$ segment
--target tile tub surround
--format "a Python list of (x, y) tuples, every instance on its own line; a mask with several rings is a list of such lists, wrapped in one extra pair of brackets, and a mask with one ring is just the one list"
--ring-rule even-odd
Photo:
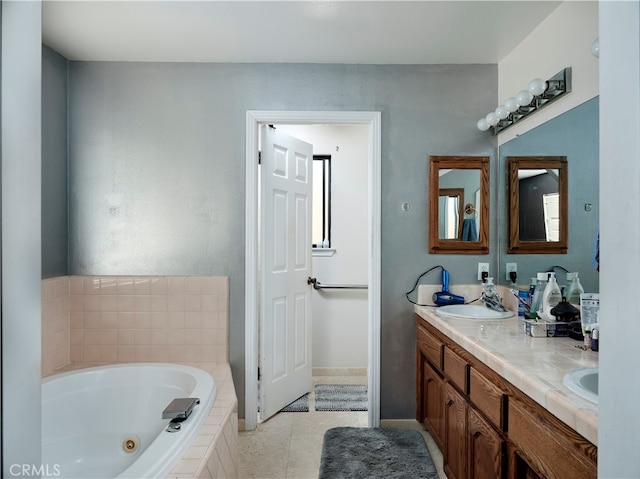
[(66, 276), (42, 280), (41, 285), (42, 337), (42, 344), (41, 373), (43, 377), (48, 375), (66, 365), (70, 362), (69, 297), (69, 280)]
[[(536, 338), (525, 335), (523, 328), (523, 320), (514, 318), (486, 321), (442, 318), (435, 313), (434, 308), (416, 306), (415, 311), (420, 317), (436, 328), (535, 401), (555, 416), (597, 446), (598, 406), (579, 397), (563, 385), (562, 379), (565, 374), (574, 369), (598, 367), (598, 353), (577, 348), (581, 343), (570, 338)], [(424, 292), (420, 297), (429, 297), (428, 292)], [(451, 286), (452, 293), (457, 291)]]
[(229, 364), (195, 363), (184, 363), (208, 371), (215, 379), (217, 387), (217, 395), (209, 415), (201, 429), (184, 456), (166, 477), (168, 479), (228, 479), (238, 477), (239, 463), (238, 432), (238, 404)]
[(70, 276), (69, 281), (70, 341), (70, 362), (102, 362), (111, 363), (134, 362), (228, 362), (228, 277), (164, 276)]

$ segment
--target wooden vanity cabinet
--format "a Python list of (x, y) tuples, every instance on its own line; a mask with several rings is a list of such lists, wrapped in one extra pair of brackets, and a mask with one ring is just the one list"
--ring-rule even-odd
[(445, 426), (444, 421), (444, 379), (442, 374), (443, 360), (443, 344), (427, 333), (425, 328), (417, 324), (417, 360), (416, 369), (417, 373), (416, 390), (416, 418), (430, 433), (438, 447), (442, 450), (444, 445)]
[(597, 448), (538, 404), (416, 314), (417, 324), (417, 373), (416, 390), (417, 418), (431, 434), (443, 454), (445, 473), (449, 479), (576, 479), (597, 478)]

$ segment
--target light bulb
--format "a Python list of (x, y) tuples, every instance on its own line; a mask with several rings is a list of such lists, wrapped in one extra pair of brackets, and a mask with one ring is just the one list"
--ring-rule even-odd
[(481, 118), (477, 123), (477, 128), (481, 131), (487, 131), (490, 127), (485, 118)]
[(531, 94), (535, 96), (539, 96), (542, 95), (547, 88), (547, 83), (543, 80), (539, 78), (536, 78), (529, 83), (528, 89)]
[(509, 111), (502, 105), (501, 105), (496, 108), (495, 113), (497, 115), (500, 120), (506, 119), (509, 115)]
[(519, 106), (517, 102), (515, 97), (510, 97), (505, 101), (504, 105), (507, 110), (507, 111), (512, 113), (518, 110)]
[(600, 47), (599, 42), (599, 38), (596, 38), (593, 42), (591, 46), (591, 51), (594, 57), (599, 58), (599, 49)]
[(516, 98), (517, 104), (521, 106), (525, 106), (529, 105), (532, 101), (533, 100), (533, 96), (530, 91), (526, 90), (522, 90), (516, 94)]
[(498, 116), (493, 112), (491, 112), (487, 114), (485, 118), (486, 122), (491, 126), (494, 126), (498, 124), (499, 120)]

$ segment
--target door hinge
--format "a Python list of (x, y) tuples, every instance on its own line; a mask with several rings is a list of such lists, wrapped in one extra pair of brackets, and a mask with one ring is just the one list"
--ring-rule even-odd
[(258, 367), (257, 376), (259, 382), (261, 379), (261, 374), (260, 367)]

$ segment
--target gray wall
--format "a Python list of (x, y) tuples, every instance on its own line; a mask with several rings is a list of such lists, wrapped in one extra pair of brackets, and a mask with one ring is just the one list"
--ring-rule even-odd
[(41, 392), (41, 308), (40, 304), (41, 248), (40, 202), (41, 194), (41, 2), (1, 2), (2, 22), (0, 30), (2, 34), (1, 120), (2, 218), (2, 349), (2, 477), (11, 477), (11, 464), (39, 465), (41, 457)]
[[(559, 265), (571, 271), (579, 272), (580, 281), (587, 292), (599, 292), (599, 275), (592, 265), (594, 241), (598, 227), (599, 203), (599, 97), (596, 97), (526, 133), (500, 146), (500, 169), (503, 173), (500, 177), (500, 265), (509, 262), (517, 262), (519, 283), (526, 284), (537, 271), (547, 271), (551, 266)], [(507, 156), (566, 156), (568, 161), (569, 213), (569, 241), (567, 255), (507, 255), (507, 208), (505, 201), (507, 182), (505, 163)], [(559, 282), (566, 285), (566, 278), (561, 270), (557, 269)], [(504, 267), (500, 268), (500, 283), (506, 283)], [(592, 205), (592, 211), (584, 211), (587, 203)]]
[(41, 223), (43, 240), (42, 247), (42, 278), (66, 275), (68, 262), (68, 230), (67, 159), (68, 155), (67, 146), (67, 60), (52, 49), (43, 45), (42, 52), (42, 213)]
[[(495, 160), (495, 136), (477, 131), (476, 120), (496, 104), (497, 66), (491, 65), (388, 66), (291, 64), (172, 64), (69, 62), (69, 274), (221, 274), (230, 276), (230, 358), (242, 416), (244, 411), (244, 280), (245, 110), (357, 110), (382, 111), (382, 313), (381, 418), (412, 418), (415, 413), (415, 345), (413, 309), (404, 296), (420, 273), (436, 264), (446, 265), (453, 283), (475, 281), (478, 260), (494, 262), (494, 247), (490, 256), (430, 256), (427, 252), (427, 164), (429, 155), (487, 155)], [(401, 213), (400, 204), (407, 200), (412, 206), (410, 213)], [(495, 245), (496, 231), (492, 224), (491, 239)], [(425, 281), (438, 283), (438, 275)]]

